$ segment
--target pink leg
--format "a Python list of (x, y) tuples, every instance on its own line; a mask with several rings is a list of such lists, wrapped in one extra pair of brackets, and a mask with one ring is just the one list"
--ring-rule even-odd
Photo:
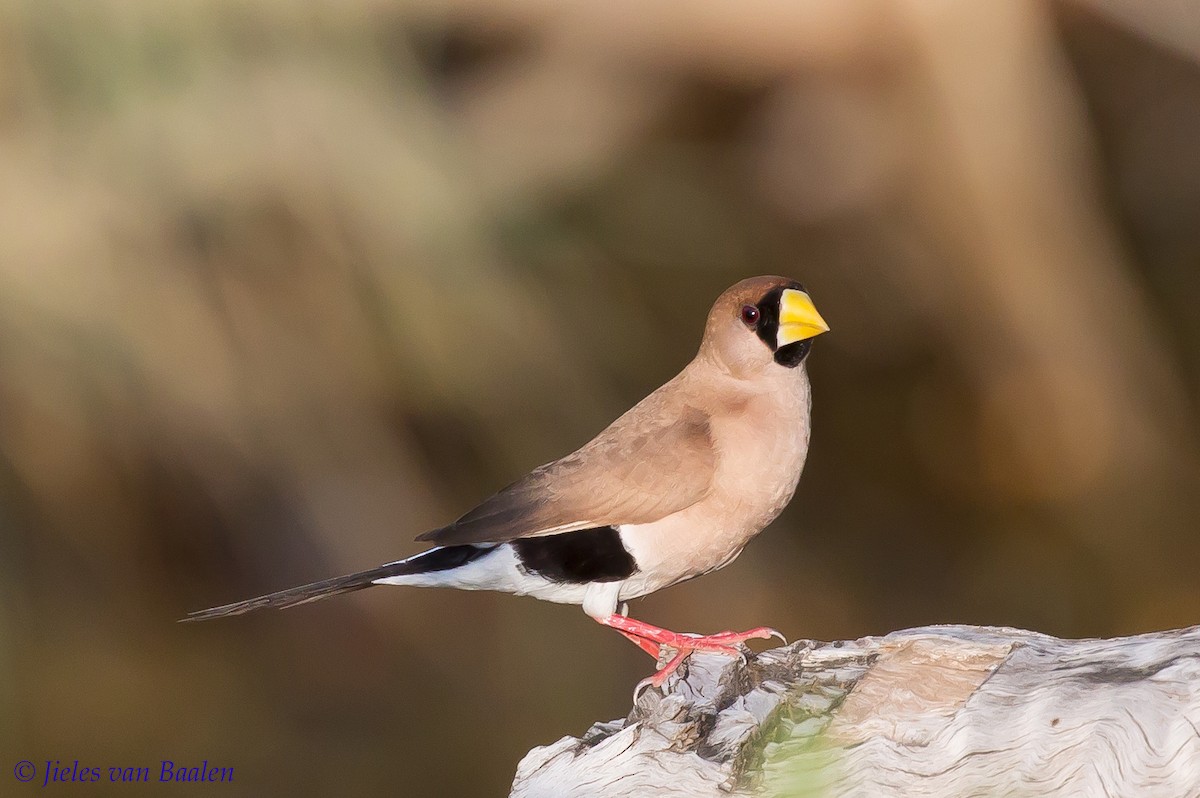
[(661, 647), (657, 644), (653, 642), (624, 631), (616, 630), (621, 634), (639, 647), (657, 661), (660, 655)]

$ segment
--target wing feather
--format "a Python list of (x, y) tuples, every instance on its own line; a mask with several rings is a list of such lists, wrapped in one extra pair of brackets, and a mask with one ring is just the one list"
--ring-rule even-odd
[(578, 451), (541, 467), (500, 491), (451, 524), (418, 537), (442, 545), (497, 542), (596, 527), (649, 523), (693, 505), (708, 493), (715, 470), (716, 456), (707, 414), (687, 406), (672, 413), (654, 393)]

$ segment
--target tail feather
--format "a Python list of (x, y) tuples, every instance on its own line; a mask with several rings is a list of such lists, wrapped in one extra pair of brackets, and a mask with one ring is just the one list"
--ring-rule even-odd
[(196, 622), (237, 615), (265, 608), (283, 609), (330, 597), (371, 587), (384, 578), (449, 570), (466, 564), (489, 552), (493, 547), (465, 545), (461, 546), (437, 547), (409, 558), (372, 569), (315, 582), (275, 592), (254, 598), (190, 613), (180, 622)]

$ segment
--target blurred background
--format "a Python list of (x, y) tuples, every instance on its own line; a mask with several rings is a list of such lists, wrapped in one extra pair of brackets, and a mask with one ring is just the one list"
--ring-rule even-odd
[[(778, 272), (804, 281), (833, 330), (813, 347), (815, 432), (807, 471), (791, 508), (728, 569), (634, 604), (637, 618), (690, 631), (774, 625), (793, 638), (842, 639), (941, 622), (1015, 625), (1061, 636), (1116, 636), (1200, 622), (1200, 13), (1169, 0), (1003, 1), (847, 0), (558, 3), (552, 0), (217, 2), (0, 0), (0, 650), (0, 792), (10, 794), (12, 761), (155, 766), (162, 759), (236, 767), (222, 795), (502, 795), (527, 749), (628, 712), (631, 689), (653, 666), (640, 651), (572, 608), (505, 596), (381, 588), (294, 610), (195, 626), (174, 623), (187, 612), (414, 554), (416, 533), (448, 521), (530, 468), (575, 448), (687, 363), (715, 295), (744, 276)], [(81, 794), (126, 795), (129, 787), (67, 785)]]

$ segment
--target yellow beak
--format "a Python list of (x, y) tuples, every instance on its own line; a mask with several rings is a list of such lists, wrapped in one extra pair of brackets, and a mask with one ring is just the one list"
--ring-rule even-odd
[(777, 347), (782, 347), (795, 342), (812, 338), (831, 329), (819, 314), (807, 293), (793, 289), (785, 289), (780, 300), (779, 326), (777, 334)]

